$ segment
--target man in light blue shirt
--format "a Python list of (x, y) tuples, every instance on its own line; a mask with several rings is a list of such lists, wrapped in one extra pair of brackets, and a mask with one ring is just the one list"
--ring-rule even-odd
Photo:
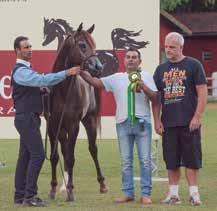
[(122, 189), (124, 196), (115, 199), (116, 202), (121, 203), (135, 200), (133, 176), (133, 150), (134, 142), (136, 142), (140, 167), (141, 187), (141, 202), (144, 206), (152, 203), (150, 198), (152, 186), (151, 179), (152, 175), (151, 158), (151, 138), (152, 132), (151, 125), (149, 100), (152, 100), (154, 119), (156, 115), (157, 102), (156, 97), (157, 97), (155, 84), (152, 77), (148, 72), (141, 70), (141, 78), (138, 82), (137, 91), (135, 94), (135, 114), (137, 121), (133, 124), (128, 118), (128, 87), (130, 83), (128, 78), (129, 74), (136, 70), (138, 70), (141, 63), (141, 57), (140, 52), (136, 49), (128, 49), (124, 59), (124, 64), (127, 72), (118, 73), (105, 77), (99, 79), (91, 77), (91, 75), (86, 71), (81, 71), (81, 76), (89, 83), (95, 87), (104, 89), (113, 93), (116, 103), (116, 126), (119, 145), (122, 167)]
[(23, 204), (26, 206), (32, 206), (37, 207), (42, 206), (46, 206), (45, 202), (37, 196), (37, 181), (45, 156), (40, 129), (40, 115), (42, 111), (41, 93), (40, 88), (41, 87), (54, 85), (62, 81), (71, 75), (75, 75), (80, 72), (80, 67), (75, 67), (55, 73), (41, 74), (38, 73), (31, 68), (30, 61), (32, 57), (32, 52), (31, 45), (28, 38), (23, 36), (18, 36), (13, 43), (17, 58), (16, 63), (12, 72), (11, 80), (12, 90), (12, 97), (14, 102), (14, 106), (16, 110), (15, 119), (15, 126), (20, 136), (20, 147), (15, 176), (15, 185), (14, 204)]
[(69, 70), (65, 70), (55, 73), (41, 74), (35, 71), (31, 68), (31, 66), (30, 62), (20, 59), (17, 58), (16, 60), (16, 64), (23, 64), (23, 66), (19, 67), (16, 71), (13, 76), (13, 78), (17, 84), (19, 84), (25, 86), (37, 87), (50, 86), (54, 85), (62, 81), (66, 78), (69, 73), (66, 72)]

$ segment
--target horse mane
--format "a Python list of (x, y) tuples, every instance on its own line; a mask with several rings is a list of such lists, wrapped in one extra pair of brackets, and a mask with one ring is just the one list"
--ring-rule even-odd
[[(72, 33), (68, 35), (62, 43), (58, 52), (55, 62), (53, 66), (53, 72), (57, 72), (61, 67), (68, 68), (70, 67), (70, 64), (67, 63), (65, 58), (68, 58), (68, 51), (70, 47), (70, 46), (74, 44), (74, 40), (70, 39), (74, 36), (76, 36), (76, 32), (74, 30)], [(83, 30), (80, 33), (80, 35), (83, 35), (86, 42), (90, 44), (91, 48), (95, 49), (96, 47), (95, 41), (93, 39), (91, 35), (87, 32)]]
[(69, 68), (69, 66), (67, 64), (68, 52), (70, 48), (70, 39), (72, 35), (68, 35), (61, 45), (60, 48), (57, 53), (57, 56), (54, 63), (52, 70), (52, 72), (58, 72), (60, 70)]

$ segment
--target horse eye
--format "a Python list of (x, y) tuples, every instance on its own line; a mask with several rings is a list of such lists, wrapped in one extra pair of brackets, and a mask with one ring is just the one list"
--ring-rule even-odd
[(87, 50), (86, 49), (86, 44), (84, 43), (79, 43), (79, 48), (83, 51)]

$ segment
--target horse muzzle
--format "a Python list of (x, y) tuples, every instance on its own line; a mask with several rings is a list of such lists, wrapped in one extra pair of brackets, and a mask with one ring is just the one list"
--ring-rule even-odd
[(96, 77), (100, 77), (102, 74), (102, 70), (103, 72), (104, 67), (99, 59), (96, 55), (94, 55), (90, 57), (84, 62), (83, 67), (83, 69), (87, 71), (92, 75), (90, 76)]

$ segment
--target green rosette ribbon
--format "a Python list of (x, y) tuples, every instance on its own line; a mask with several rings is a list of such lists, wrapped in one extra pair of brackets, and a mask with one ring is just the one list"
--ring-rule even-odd
[(141, 75), (139, 70), (134, 70), (136, 71), (131, 72), (128, 77), (130, 82), (129, 86), (128, 87), (128, 120), (132, 122), (130, 123), (134, 123), (136, 122), (135, 111), (135, 95), (138, 83), (138, 80), (141, 80)]

